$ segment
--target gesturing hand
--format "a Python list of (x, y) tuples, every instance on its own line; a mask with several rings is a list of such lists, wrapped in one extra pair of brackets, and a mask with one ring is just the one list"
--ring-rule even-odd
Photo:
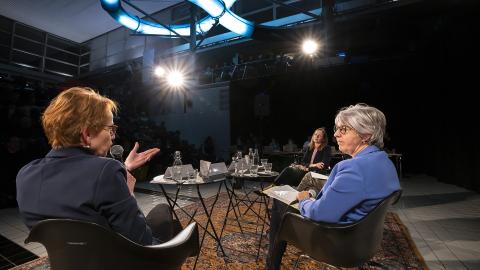
[(131, 150), (129, 154), (124, 163), (127, 169), (127, 170), (131, 171), (143, 165), (161, 150), (158, 148), (152, 148), (140, 153), (137, 153), (139, 146), (138, 142), (135, 142), (134, 148)]

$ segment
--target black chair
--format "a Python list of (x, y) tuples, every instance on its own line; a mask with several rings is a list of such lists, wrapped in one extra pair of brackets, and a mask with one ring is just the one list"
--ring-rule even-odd
[(304, 176), (305, 176), (306, 172), (299, 169), (297, 169), (289, 166), (284, 169), (274, 181), (274, 185), (284, 185), (297, 186), (301, 181)]
[[(351, 224), (334, 224), (314, 221), (295, 213), (288, 213), (284, 215), (277, 237), (277, 241), (284, 241), (298, 248), (309, 257), (321, 262), (337, 267), (356, 267), (360, 266), (369, 260), (377, 251), (381, 244), (384, 226), (384, 222), (389, 205), (396, 203), (401, 195), (401, 190), (393, 193), (378, 204), (374, 210), (361, 220)], [(300, 259), (306, 255), (301, 255), (297, 261), (295, 267)]]
[(33, 228), (24, 243), (39, 242), (45, 246), (49, 257), (51, 270), (102, 269), (179, 269), (187, 257), (194, 256), (199, 253), (198, 228), (196, 223), (192, 223), (185, 228), (169, 241), (158, 245), (148, 246), (143, 246), (136, 243), (115, 232), (94, 223), (67, 219), (50, 219), (39, 222)]

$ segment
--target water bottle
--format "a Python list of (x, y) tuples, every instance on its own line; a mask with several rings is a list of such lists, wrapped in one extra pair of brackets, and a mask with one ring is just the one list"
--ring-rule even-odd
[(175, 181), (180, 182), (182, 179), (182, 164), (181, 155), (180, 151), (175, 151), (174, 156), (173, 169), (173, 178)]
[(249, 148), (248, 159), (247, 161), (248, 165), (252, 165), (254, 161), (254, 155), (253, 148)]

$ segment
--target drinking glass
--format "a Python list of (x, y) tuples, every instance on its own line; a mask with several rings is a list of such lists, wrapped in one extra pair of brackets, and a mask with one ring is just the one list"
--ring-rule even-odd
[(268, 159), (261, 159), (261, 163), (264, 168), (265, 166), (265, 165), (268, 161)]
[(253, 165), (253, 163), (250, 167), (250, 172), (252, 176), (257, 176), (258, 169), (258, 165)]
[(194, 182), (196, 181), (198, 173), (198, 171), (199, 170), (195, 169), (189, 172), (189, 181)]
[(245, 163), (243, 162), (239, 162), (238, 165), (238, 172), (240, 176), (243, 176), (246, 171), (247, 171), (247, 167)]
[(174, 166), (173, 169), (173, 179), (177, 182), (181, 183), (182, 181), (182, 167), (180, 166)]
[(264, 165), (265, 171), (265, 173), (270, 174), (271, 174), (272, 168), (272, 163), (267, 163)]
[(234, 173), (237, 173), (238, 171), (238, 163), (240, 159), (236, 156), (238, 155), (234, 155), (232, 158), (232, 162), (234, 170)]

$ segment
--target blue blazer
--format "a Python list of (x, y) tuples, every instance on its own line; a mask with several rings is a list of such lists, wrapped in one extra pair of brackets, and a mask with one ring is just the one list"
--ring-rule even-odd
[(39, 221), (50, 218), (65, 218), (79, 220), (90, 221), (109, 228), (142, 245), (152, 245), (152, 233), (143, 214), (139, 208), (135, 199), (129, 192), (126, 182), (126, 171), (121, 163), (113, 159), (95, 156), (88, 149), (78, 148), (52, 149), (44, 158), (33, 161), (22, 168), (19, 172), (16, 179), (17, 189), (17, 199), (20, 212), (27, 227), (31, 228)]
[(321, 221), (333, 223), (349, 223), (357, 221), (361, 219), (374, 209), (379, 202), (393, 192), (400, 189), (399, 181), (396, 170), (393, 164), (386, 153), (375, 146), (368, 146), (354, 157), (340, 162), (335, 165), (326, 183), (315, 200), (308, 199), (302, 200), (299, 204), (300, 211), (302, 215), (317, 221)]

